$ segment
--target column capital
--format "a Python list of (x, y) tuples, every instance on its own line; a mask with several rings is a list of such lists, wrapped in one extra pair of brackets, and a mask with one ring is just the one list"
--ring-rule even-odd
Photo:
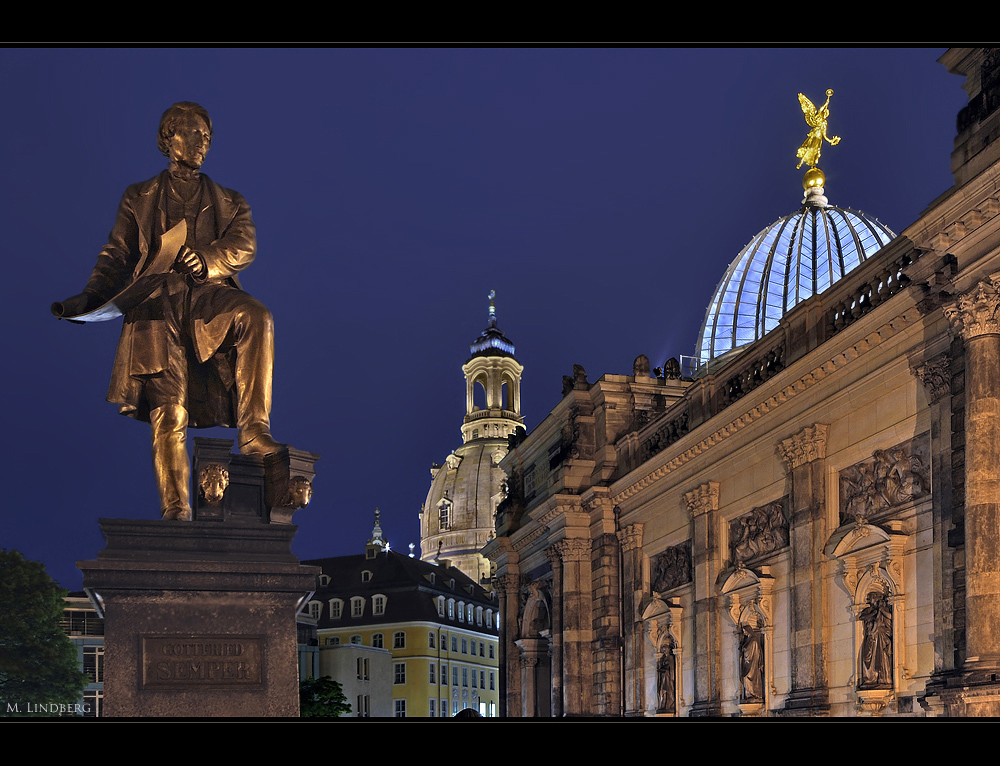
[(1000, 272), (989, 276), (952, 302), (944, 305), (942, 309), (951, 326), (952, 332), (967, 341), (980, 335), (1000, 334)]
[(582, 561), (589, 558), (591, 551), (590, 539), (572, 538), (567, 538), (557, 542), (545, 549), (545, 553), (551, 563), (570, 561)]
[(631, 524), (618, 531), (617, 536), (623, 551), (630, 551), (640, 548), (642, 544), (642, 540), (643, 524)]
[(708, 482), (701, 485), (695, 489), (685, 493), (684, 498), (688, 508), (691, 512), (692, 516), (697, 516), (710, 511), (718, 510), (719, 504), (719, 498), (720, 484), (716, 482)]
[(950, 361), (948, 354), (942, 353), (922, 363), (910, 367), (912, 373), (923, 385), (932, 403), (937, 401), (950, 392), (951, 388)]
[(779, 452), (789, 471), (800, 466), (826, 457), (827, 434), (828, 424), (818, 423), (804, 428), (796, 434), (781, 441), (778, 446)]

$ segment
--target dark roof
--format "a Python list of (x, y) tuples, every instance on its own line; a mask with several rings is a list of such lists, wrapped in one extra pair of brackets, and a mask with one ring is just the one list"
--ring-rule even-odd
[[(330, 579), (329, 586), (318, 585), (314, 598), (325, 605), (317, 627), (324, 628), (355, 626), (360, 627), (386, 623), (417, 621), (436, 622), (497, 636), (496, 627), (452, 620), (438, 615), (436, 601), (440, 596), (498, 612), (498, 603), (481, 586), (455, 567), (442, 567), (391, 550), (377, 553), (372, 559), (363, 554), (303, 561), (305, 565), (318, 566)], [(326, 604), (333, 598), (343, 599), (344, 605), (341, 619), (331, 619)], [(355, 596), (365, 597), (364, 614), (360, 617), (351, 617), (350, 599)], [(372, 615), (372, 595), (386, 595), (385, 613), (380, 615)], [(362, 571), (372, 572), (370, 580), (362, 582)]]

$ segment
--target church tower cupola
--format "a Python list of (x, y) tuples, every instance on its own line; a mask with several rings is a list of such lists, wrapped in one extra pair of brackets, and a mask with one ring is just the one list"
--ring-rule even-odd
[(489, 586), (492, 565), (479, 551), (495, 535), (495, 515), (497, 506), (503, 496), (502, 490), (505, 474), (499, 467), (500, 460), (507, 454), (508, 436), (524, 425), (520, 404), (520, 385), (523, 366), (514, 358), (514, 345), (497, 326), (495, 292), (491, 290), (487, 328), (472, 342), (471, 355), (462, 367), (466, 382), (466, 411), (462, 427), (462, 443), (440, 463), (431, 466), (431, 486), (420, 512), (421, 556), (422, 561), (442, 562), (446, 560), (476, 581)]
[(463, 443), (482, 438), (505, 438), (519, 426), (523, 426), (523, 418), (520, 412), (520, 382), (523, 369), (514, 356), (515, 346), (496, 325), (495, 290), (489, 293), (489, 314), (487, 327), (474, 341), (470, 348), (471, 356), (462, 368), (466, 381), (466, 413), (462, 429)]

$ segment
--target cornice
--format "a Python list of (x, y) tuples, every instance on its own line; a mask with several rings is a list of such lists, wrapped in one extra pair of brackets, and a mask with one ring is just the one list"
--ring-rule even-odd
[[(830, 375), (838, 372), (851, 365), (909, 326), (922, 320), (916, 305), (911, 305), (847, 347), (840, 346), (835, 354), (826, 356), (822, 361), (781, 388), (740, 413), (655, 468), (641, 473), (611, 497), (614, 503), (619, 504), (710, 450), (761, 418), (774, 412)], [(698, 434), (713, 418), (677, 443), (696, 439)], [(771, 380), (780, 380), (787, 369)], [(661, 454), (670, 452), (670, 447)], [(762, 391), (763, 387), (754, 391)]]

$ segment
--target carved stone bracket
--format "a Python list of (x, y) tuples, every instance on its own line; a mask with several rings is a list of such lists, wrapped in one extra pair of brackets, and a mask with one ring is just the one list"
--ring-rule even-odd
[(779, 452), (789, 471), (805, 464), (826, 457), (827, 434), (828, 424), (818, 423), (812, 426), (806, 427), (794, 435), (781, 441), (778, 446)]
[(944, 314), (949, 321), (953, 332), (959, 335), (965, 340), (988, 334), (1000, 334), (1000, 273), (995, 273), (980, 282), (973, 288), (952, 302), (943, 306)]

